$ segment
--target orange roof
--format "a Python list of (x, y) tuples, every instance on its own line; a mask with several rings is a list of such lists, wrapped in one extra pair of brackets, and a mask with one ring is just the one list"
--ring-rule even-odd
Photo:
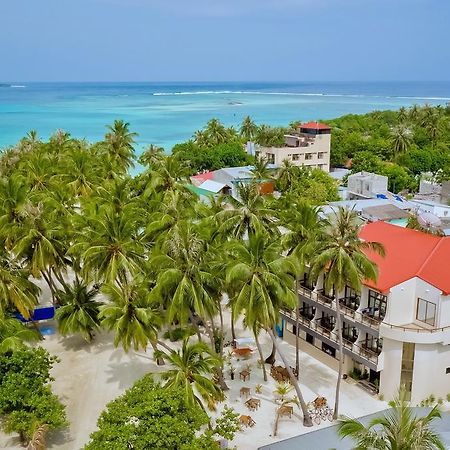
[(317, 122), (307, 122), (309, 123), (301, 124), (300, 123), (299, 128), (313, 129), (318, 130), (332, 130), (330, 129), (332, 128), (325, 124)]
[(362, 230), (360, 236), (363, 240), (379, 242), (384, 246), (386, 254), (384, 258), (372, 252), (366, 254), (378, 265), (379, 275), (376, 283), (366, 282), (365, 284), (382, 292), (387, 292), (393, 287), (412, 278), (417, 277), (441, 290), (445, 296), (450, 294), (450, 237), (440, 237), (380, 221), (365, 225)]

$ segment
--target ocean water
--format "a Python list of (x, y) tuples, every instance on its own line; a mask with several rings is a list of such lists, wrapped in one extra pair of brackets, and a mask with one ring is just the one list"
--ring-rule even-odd
[(238, 82), (216, 83), (30, 83), (0, 82), (0, 149), (12, 145), (32, 129), (36, 129), (43, 139), (59, 128), (66, 130), (74, 136), (92, 141), (101, 139), (106, 130), (105, 126), (115, 119), (123, 119), (131, 124), (131, 129), (138, 133), (138, 151), (149, 144), (157, 144), (169, 151), (175, 143), (188, 139), (212, 117), (216, 117), (226, 124), (238, 127), (244, 116), (249, 115), (257, 122), (283, 126), (294, 120), (324, 120), (349, 113), (365, 113), (373, 110), (396, 109), (414, 104), (445, 104), (450, 101), (450, 82), (352, 82), (340, 83), (336, 82), (260, 83)]

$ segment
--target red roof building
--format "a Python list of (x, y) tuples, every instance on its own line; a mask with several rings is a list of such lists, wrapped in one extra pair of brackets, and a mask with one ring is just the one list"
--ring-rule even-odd
[(383, 244), (385, 251), (385, 258), (369, 251), (368, 256), (378, 265), (379, 275), (376, 283), (367, 282), (364, 284), (386, 294), (391, 288), (415, 277), (419, 278), (442, 291), (444, 295), (450, 295), (450, 237), (441, 237), (387, 223), (382, 221), (378, 221), (365, 225), (360, 235), (365, 241), (374, 241)]
[(332, 130), (330, 129), (332, 128), (325, 124), (317, 122), (307, 122), (309, 123), (301, 124), (299, 126), (300, 129), (317, 130)]

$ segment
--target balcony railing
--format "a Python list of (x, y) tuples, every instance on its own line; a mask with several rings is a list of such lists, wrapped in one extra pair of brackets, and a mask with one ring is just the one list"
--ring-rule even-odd
[(361, 322), (365, 324), (370, 326), (370, 327), (375, 329), (378, 330), (381, 322), (382, 322), (383, 319), (378, 317), (376, 318), (369, 315), (365, 313), (361, 313)]
[(325, 326), (320, 323), (320, 321), (316, 321), (315, 324), (315, 328), (318, 333), (321, 334), (326, 337), (333, 340), (336, 340), (334, 334), (333, 335), (333, 330), (331, 326)]
[(377, 351), (375, 351), (371, 348), (367, 347), (363, 344), (360, 345), (354, 344), (354, 349), (355, 347), (357, 353), (373, 363), (377, 364), (379, 355), (381, 352), (381, 350)]
[(325, 304), (329, 306), (331, 305), (334, 299), (334, 298), (324, 293), (323, 289), (322, 291), (317, 291), (317, 301), (320, 303)]
[(355, 310), (347, 306), (340, 300), (340, 311), (345, 315), (352, 318), (353, 320), (355, 317)]
[(353, 341), (349, 339), (344, 336), (343, 337), (343, 344), (344, 348), (346, 348), (352, 351), (353, 349), (354, 342)]
[[(306, 316), (302, 315), (301, 311), (298, 318), (299, 322), (307, 326), (310, 326), (310, 323), (313, 318), (310, 318)], [(296, 310), (292, 311), (283, 310), (282, 313), (284, 315), (296, 320), (295, 311)]]

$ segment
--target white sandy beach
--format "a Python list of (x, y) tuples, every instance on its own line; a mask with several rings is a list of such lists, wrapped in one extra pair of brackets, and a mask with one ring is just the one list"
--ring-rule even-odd
[[(153, 360), (151, 350), (147, 353), (130, 351), (127, 355), (121, 348), (114, 349), (111, 334), (102, 332), (95, 339), (93, 345), (86, 344), (81, 337), (75, 336), (64, 338), (57, 334), (46, 337), (42, 345), (62, 361), (53, 368), (54, 383), (53, 388), (66, 406), (70, 427), (66, 430), (49, 434), (47, 448), (57, 450), (79, 450), (88, 442), (90, 433), (95, 430), (98, 416), (107, 403), (121, 394), (143, 375), (149, 372), (161, 372), (166, 366), (158, 367)], [(274, 391), (277, 383), (269, 376), (268, 382), (264, 383), (261, 370), (257, 366), (257, 352), (250, 359), (238, 361), (234, 358), (233, 365), (237, 368), (235, 381), (231, 381), (227, 370), (226, 381), (230, 388), (227, 394), (226, 404), (232, 406), (238, 413), (251, 415), (257, 424), (252, 428), (245, 428), (237, 434), (230, 446), (236, 446), (238, 450), (254, 450), (263, 445), (310, 431), (320, 427), (329, 426), (331, 422), (324, 422), (311, 428), (303, 428), (300, 411), (296, 408), (293, 419), (284, 418), (280, 420), (277, 438), (272, 437), (276, 407)], [(311, 401), (320, 394), (333, 402), (336, 377), (336, 372), (302, 352), (300, 377), (305, 401)], [(356, 417), (382, 410), (386, 407), (386, 403), (372, 397), (355, 385), (344, 382), (342, 386), (340, 413)], [(261, 406), (258, 411), (250, 412), (244, 404), (246, 399), (239, 396), (239, 391), (242, 386), (251, 387), (251, 396), (261, 400)], [(15, 449), (20, 445), (16, 437), (0, 435), (0, 448)], [(251, 366), (251, 379), (245, 383), (239, 380), (238, 372), (249, 365)], [(267, 335), (263, 335), (261, 341), (266, 355), (270, 352), (271, 343)], [(283, 342), (282, 347), (294, 363), (294, 347)], [(250, 337), (249, 332), (238, 327), (237, 332), (238, 337)], [(263, 385), (262, 394), (255, 394), (254, 386), (259, 383)], [(218, 411), (222, 409), (224, 404), (220, 405)]]

